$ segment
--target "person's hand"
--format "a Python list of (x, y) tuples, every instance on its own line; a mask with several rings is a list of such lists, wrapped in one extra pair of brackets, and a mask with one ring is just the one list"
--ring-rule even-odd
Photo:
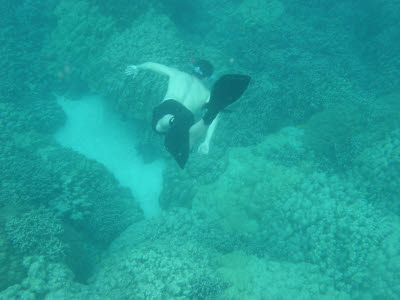
[(198, 153), (200, 154), (207, 155), (209, 152), (209, 144), (208, 142), (204, 142), (200, 144), (198, 148)]
[(138, 71), (138, 69), (136, 65), (130, 65), (126, 67), (125, 71), (125, 75), (128, 76), (132, 76), (133, 78), (137, 75)]

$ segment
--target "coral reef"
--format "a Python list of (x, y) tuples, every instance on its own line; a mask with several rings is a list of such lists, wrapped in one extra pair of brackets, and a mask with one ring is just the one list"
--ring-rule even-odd
[[(398, 33), (399, 4), (392, 1), (305, 1), (254, 0), (154, 1), (104, 0), (18, 1), (4, 0), (0, 8), (0, 69), (0, 145), (0, 299), (249, 299), (275, 298), (318, 299), (400, 299), (400, 220), (399, 191), (400, 155), (399, 106), (400, 68)], [(146, 221), (135, 200), (101, 165), (55, 143), (50, 135), (65, 122), (65, 116), (56, 103), (52, 91), (78, 96), (91, 89), (104, 97), (126, 120), (140, 123), (140, 144), (162, 148), (162, 140), (155, 137), (150, 128), (151, 109), (164, 95), (168, 79), (156, 74), (140, 72), (136, 78), (127, 78), (123, 72), (126, 65), (154, 61), (189, 71), (187, 64), (192, 57), (206, 58), (214, 63), (217, 78), (222, 73), (244, 73), (252, 76), (252, 82), (244, 97), (232, 106), (233, 114), (223, 114), (208, 157), (192, 154), (185, 172), (180, 171), (168, 156), (161, 205), (169, 211)]]
[(154, 299), (162, 299), (166, 297), (181, 299), (189, 299), (192, 295), (205, 296), (208, 300), (212, 296), (218, 296), (226, 285), (213, 273), (213, 266), (216, 262), (216, 252), (204, 247), (195, 236), (195, 223), (191, 216), (189, 211), (183, 210), (168, 214), (156, 219), (133, 225), (114, 241), (100, 265), (99, 269), (90, 281), (97, 292), (103, 293), (108, 297), (115, 297), (119, 299), (128, 299), (132, 297), (139, 299), (149, 298)]
[(106, 245), (131, 224), (140, 220), (144, 217), (140, 208), (128, 190), (121, 187), (113, 176), (106, 170), (104, 166), (97, 162), (89, 160), (83, 156), (69, 149), (64, 149), (59, 146), (54, 146), (56, 147), (45, 152), (46, 162), (55, 172), (56, 177), (61, 179), (61, 191), (58, 197), (48, 204), (61, 216), (67, 219), (75, 226), (86, 233), (88, 239)]
[(325, 157), (336, 162), (338, 153), (348, 142), (352, 138), (356, 136), (366, 129), (366, 123), (359, 108), (353, 105), (346, 103), (348, 104), (338, 104), (312, 116), (305, 127), (305, 145), (317, 153), (319, 157)]
[[(272, 0), (265, 2), (258, 0), (246, 0), (241, 3), (236, 11), (236, 15), (242, 19), (242, 22), (238, 22), (245, 26), (253, 26), (260, 31), (265, 30), (264, 27), (273, 22), (281, 16), (284, 12), (284, 6), (282, 2), (278, 0)], [(263, 7), (263, 10), (258, 8)]]
[(33, 131), (43, 134), (47, 134), (52, 133), (65, 122), (65, 116), (63, 112), (56, 102), (54, 95), (44, 94), (42, 100), (36, 96), (32, 96), (27, 102), (22, 101), (22, 102), (13, 101), (13, 98), (0, 104), (0, 125), (2, 129), (2, 135), (6, 134), (10, 135), (21, 134), (27, 135), (32, 134)]
[(40, 51), (46, 36), (52, 29), (53, 21), (52, 16), (53, 2), (47, 0), (39, 2), (27, 0), (18, 2), (7, 0), (2, 5), (0, 11), (1, 21), (0, 39), (2, 46), (0, 50), (0, 54), (3, 59), (0, 62), (1, 69), (7, 71), (0, 74), (0, 80), (2, 83), (2, 88), (0, 92), (0, 102), (11, 101), (20, 103), (27, 102), (39, 95), (44, 98), (49, 94), (50, 79), (47, 73), (43, 72), (46, 63), (41, 59)]
[[(101, 55), (102, 48), (113, 30), (114, 24), (112, 18), (104, 16), (100, 13), (98, 7), (91, 5), (86, 1), (82, 0), (73, 2), (64, 0), (58, 3), (54, 11), (57, 21), (57, 25), (53, 30), (50, 37), (43, 48), (41, 54), (50, 62), (47, 66), (47, 73), (53, 77), (56, 84), (53, 89), (57, 88), (60, 91), (67, 92), (71, 95), (76, 95), (87, 91), (87, 83), (84, 82), (85, 76), (93, 71), (89, 67), (88, 62), (92, 59)], [(99, 73), (99, 65), (96, 63), (95, 73)]]
[(133, 2), (129, 0), (119, 0), (111, 2), (104, 0), (89, 0), (88, 3), (92, 6), (98, 6), (100, 12), (104, 15), (112, 17), (114, 22), (119, 26), (123, 28), (128, 26), (139, 16), (146, 10), (148, 9), (150, 4), (152, 5), (156, 4), (151, 0), (139, 0)]
[(74, 299), (98, 299), (99, 295), (97, 295), (92, 292), (89, 293), (87, 288), (83, 285), (73, 282), (74, 276), (70, 270), (62, 264), (56, 263), (48, 263), (45, 258), (41, 256), (28, 256), (24, 258), (24, 265), (28, 271), (25, 279), (19, 284), (12, 285), (0, 293), (0, 298), (3, 299)]
[[(300, 176), (299, 166), (295, 164), (296, 160), (306, 170), (312, 167), (300, 158), (304, 158), (304, 148), (301, 141), (302, 131), (294, 128), (284, 130), (279, 134), (271, 136), (258, 146), (253, 147), (233, 148), (228, 151), (228, 165), (224, 173), (215, 182), (200, 187), (193, 200), (193, 206), (195, 210), (211, 216), (215, 213), (214, 218), (220, 219), (226, 228), (234, 229), (244, 232), (255, 232), (260, 229), (258, 223), (268, 203), (279, 200), (284, 196), (294, 192), (294, 187), (301, 182), (305, 175)], [(286, 166), (279, 162), (279, 157), (283, 158), (293, 156), (294, 160)], [(275, 158), (279, 163), (274, 162)]]
[(221, 275), (231, 286), (222, 293), (222, 299), (324, 299), (351, 299), (350, 295), (335, 290), (334, 285), (334, 281), (328, 277), (321, 274), (315, 265), (304, 263), (295, 264), (286, 262), (276, 261), (269, 259), (262, 259), (252, 256), (248, 256), (243, 253), (238, 251), (225, 255), (221, 257), (221, 264), (218, 270)]
[[(341, 291), (350, 292), (370, 290), (373, 295), (379, 297), (383, 295), (399, 295), (391, 278), (398, 276), (400, 267), (397, 263), (393, 265), (400, 253), (396, 250), (389, 255), (381, 245), (385, 243), (393, 248), (397, 242), (395, 237), (399, 235), (399, 219), (393, 215), (386, 213), (368, 201), (369, 195), (360, 183), (349, 181), (346, 175), (338, 176), (318, 171), (312, 161), (302, 160), (287, 166), (269, 159), (269, 145), (280, 138), (267, 138), (265, 142), (253, 147), (230, 149), (228, 153), (229, 167), (214, 183), (201, 187), (193, 200), (193, 209), (200, 214), (211, 216), (227, 230), (241, 232), (254, 237), (244, 250), (260, 257), (267, 255), (280, 259), (284, 258), (291, 263), (305, 262), (317, 265), (322, 273), (334, 280), (334, 288)], [(296, 148), (291, 147), (293, 152), (301, 153), (301, 143), (295, 142)], [(377, 271), (376, 264), (383, 266)]]
[(8, 239), (15, 248), (23, 254), (43, 255), (47, 260), (58, 261), (64, 259), (67, 251), (67, 246), (61, 239), (63, 232), (63, 228), (60, 220), (55, 217), (53, 212), (44, 208), (40, 208), (10, 219), (5, 223), (5, 230)]
[(1, 201), (0, 206), (20, 204), (45, 204), (58, 197), (61, 187), (61, 183), (49, 166), (45, 165), (41, 159), (30, 152), (26, 149), (21, 149), (9, 140), (7, 144), (1, 148), (0, 167), (2, 180), (2, 184), (0, 188), (1, 194)]
[[(193, 198), (199, 189), (199, 185), (206, 185), (216, 181), (226, 170), (229, 164), (229, 160), (225, 153), (224, 146), (215, 145), (212, 152), (208, 156), (206, 160), (203, 155), (193, 154), (188, 162), (187, 172), (181, 172), (175, 165), (173, 161), (168, 168), (171, 171), (164, 175), (164, 185), (160, 200), (161, 205), (166, 209), (179, 206), (187, 207), (191, 207)], [(263, 156), (272, 161), (277, 161), (281, 164), (290, 165), (297, 163), (308, 155), (305, 148), (300, 140), (304, 134), (304, 130), (289, 127), (281, 130), (280, 134), (270, 136), (268, 141), (263, 142), (264, 149), (257, 151), (255, 155)], [(259, 171), (262, 172), (261, 166)]]
[(94, 281), (94, 286), (100, 291), (108, 291), (107, 296), (122, 299), (127, 299), (133, 292), (135, 298), (142, 299), (146, 298), (161, 299), (166, 296), (178, 299), (185, 299), (193, 292), (192, 289), (198, 289), (197, 282), (193, 288), (189, 282), (196, 282), (197, 278), (215, 278), (212, 270), (207, 266), (210, 264), (209, 260), (213, 259), (212, 254), (204, 250), (198, 245), (185, 241), (174, 240), (174, 247), (167, 247), (167, 244), (161, 243), (154, 243), (129, 249), (123, 252), (113, 253), (110, 258), (103, 260), (102, 265), (96, 275)]
[[(3, 228), (3, 223), (0, 228), (0, 263), (1, 267), (0, 270), (0, 291), (8, 287), (21, 281), (24, 277), (24, 269), (19, 255), (14, 252), (12, 248), (7, 239), (7, 236)], [(1, 219), (1, 224), (3, 221)]]
[(389, 133), (386, 133), (386, 137), (373, 145), (363, 150), (355, 161), (355, 167), (359, 175), (366, 183), (366, 187), (369, 192), (369, 201), (382, 208), (400, 215), (400, 202), (399, 204), (400, 193), (399, 188), (400, 184), (400, 180), (399, 176), (400, 172), (400, 129), (397, 129)]

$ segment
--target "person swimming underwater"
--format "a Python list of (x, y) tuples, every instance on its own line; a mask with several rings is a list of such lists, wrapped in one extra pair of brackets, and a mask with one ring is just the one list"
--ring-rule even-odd
[[(124, 73), (128, 76), (135, 76), (139, 70), (150, 70), (165, 75), (169, 77), (168, 88), (162, 102), (153, 109), (152, 128), (158, 133), (165, 135), (165, 147), (175, 159), (181, 168), (183, 169), (188, 159), (190, 150), (199, 143), (198, 150), (199, 154), (208, 154), (211, 140), (219, 119), (219, 114), (225, 107), (239, 99), (246, 89), (250, 81), (250, 77), (246, 75), (242, 75), (230, 74), (222, 76), (213, 86), (211, 92), (206, 87), (204, 82), (213, 76), (214, 69), (211, 63), (205, 60), (193, 61), (193, 70), (192, 74), (185, 73), (177, 69), (160, 64), (151, 62), (147, 62), (139, 65), (128, 65)], [(200, 114), (205, 109), (207, 110), (199, 121), (195, 122), (195, 116)]]

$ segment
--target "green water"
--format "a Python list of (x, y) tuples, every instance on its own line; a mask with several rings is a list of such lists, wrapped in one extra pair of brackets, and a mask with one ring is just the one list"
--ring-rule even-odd
[[(39, 0), (0, 0), (0, 299), (239, 299), (400, 299), (400, 2), (392, 0), (337, 1), (261, 0), (135, 0)], [(223, 74), (245, 74), (251, 76), (250, 85), (242, 97), (221, 114), (206, 156), (194, 148), (183, 171), (165, 148), (163, 138), (151, 129), (152, 109), (162, 101), (168, 87), (168, 77), (149, 71), (139, 71), (137, 76), (125, 76), (127, 65), (155, 62), (189, 74), (198, 59), (207, 59), (214, 67), (214, 78), (203, 82), (208, 90)]]

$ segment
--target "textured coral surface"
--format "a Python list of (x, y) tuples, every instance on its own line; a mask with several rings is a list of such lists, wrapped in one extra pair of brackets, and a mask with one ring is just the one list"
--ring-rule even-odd
[[(0, 8), (0, 299), (238, 299), (400, 299), (400, 55), (399, 30), (400, 4), (395, 1), (204, 0), (200, 1), (159, 0), (59, 0), (3, 0)], [(227, 73), (249, 74), (252, 82), (242, 98), (222, 113), (207, 156), (191, 153), (187, 166), (182, 172), (163, 148), (163, 139), (151, 130), (152, 107), (163, 99), (169, 77), (147, 71), (139, 72), (135, 78), (124, 76), (126, 65), (151, 61), (164, 64), (186, 72), (194, 71), (190, 60), (209, 59), (214, 65), (216, 78)], [(137, 200), (102, 164), (57, 143), (52, 135), (68, 120), (56, 101), (56, 94), (75, 99), (90, 93), (99, 94), (124, 122), (137, 125), (137, 150), (149, 163), (156, 158), (164, 159), (163, 188), (159, 201), (163, 211), (153, 218), (145, 219)], [(211, 88), (213, 80), (204, 83)]]

